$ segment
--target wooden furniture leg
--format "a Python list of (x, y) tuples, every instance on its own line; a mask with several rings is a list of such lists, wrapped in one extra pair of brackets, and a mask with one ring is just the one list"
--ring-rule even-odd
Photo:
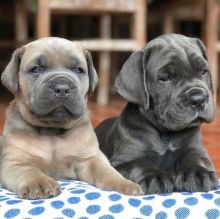
[[(111, 59), (111, 55), (109, 51), (103, 51), (99, 53), (99, 80), (97, 98), (97, 103), (100, 105), (105, 105), (108, 103), (109, 93), (110, 79)], [(100, 37), (106, 39), (110, 38), (111, 36), (111, 16), (108, 14), (104, 14), (106, 15), (101, 16), (100, 25)]]
[(50, 11), (48, 5), (48, 1), (46, 0), (38, 0), (37, 18), (36, 21), (37, 21), (36, 28), (36, 36), (37, 40), (39, 38), (46, 37), (50, 36)]
[(218, 39), (217, 38), (217, 30), (218, 12), (218, 8), (217, 1), (215, 0), (206, 0), (206, 16), (205, 27), (204, 31), (206, 44), (208, 53), (209, 60), (211, 67), (212, 77), (214, 88), (214, 99), (216, 103), (217, 88), (218, 84), (218, 58), (217, 49), (216, 47)]
[(147, 25), (146, 21), (147, 13), (146, 1), (144, 0), (137, 0), (138, 4), (138, 10), (133, 14), (132, 19), (132, 28), (131, 26), (132, 34), (132, 38), (136, 40), (136, 42), (138, 42), (140, 48), (142, 48), (145, 44), (147, 39), (146, 35), (147, 31)]
[(170, 33), (175, 32), (175, 27), (174, 23), (175, 23), (173, 18), (174, 17), (169, 14), (170, 13), (165, 13), (164, 17), (164, 21), (162, 22), (164, 22), (163, 27), (163, 33)]
[(16, 1), (15, 2), (15, 34), (16, 46), (20, 46), (22, 44), (27, 41), (28, 37), (28, 10), (26, 6), (26, 0), (18, 0)]

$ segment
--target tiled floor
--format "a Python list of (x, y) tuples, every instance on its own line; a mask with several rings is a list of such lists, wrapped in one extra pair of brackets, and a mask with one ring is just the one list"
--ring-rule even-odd
[[(213, 161), (219, 176), (220, 176), (220, 104), (217, 109), (215, 121), (210, 124), (206, 125), (205, 123), (202, 127), (203, 137), (204, 146), (205, 145), (211, 158)], [(95, 127), (96, 126), (105, 119), (111, 117), (113, 117), (119, 115), (121, 111), (125, 104), (121, 99), (115, 98), (111, 101), (109, 105), (105, 106), (97, 106), (94, 102), (90, 102), (89, 104), (90, 114), (93, 126)], [(5, 118), (5, 110), (7, 103), (6, 101), (1, 101), (0, 104), (0, 133), (2, 132), (4, 120)]]

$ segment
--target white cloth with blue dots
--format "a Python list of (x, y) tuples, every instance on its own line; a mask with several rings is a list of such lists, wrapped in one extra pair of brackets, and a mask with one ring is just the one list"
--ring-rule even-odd
[(179, 193), (171, 193), (156, 195), (134, 196), (126, 196), (113, 191), (101, 190), (84, 182), (69, 180), (59, 181), (62, 188), (62, 193), (58, 196), (53, 198), (42, 200), (24, 200), (20, 199), (14, 194), (0, 187), (0, 219), (9, 219), (13, 218), (20, 219), (33, 219), (37, 218), (42, 219), (62, 219), (66, 218), (89, 219), (139, 219), (144, 218), (167, 219), (215, 219), (220, 218), (220, 185), (218, 190), (213, 191), (206, 193), (191, 193), (187, 192)]

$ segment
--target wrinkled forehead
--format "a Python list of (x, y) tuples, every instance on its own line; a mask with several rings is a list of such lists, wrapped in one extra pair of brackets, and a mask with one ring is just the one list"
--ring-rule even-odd
[(208, 68), (208, 63), (203, 56), (202, 52), (201, 51), (198, 46), (194, 43), (186, 40), (187, 41), (177, 41), (173, 39), (166, 40), (162, 39), (157, 39), (152, 46), (152, 57), (149, 62), (150, 66), (154, 65), (158, 68), (160, 68), (170, 64), (172, 64), (176, 65), (180, 67), (184, 65), (187, 68), (199, 69), (202, 68)]
[(84, 54), (83, 48), (81, 46), (79, 42), (72, 42), (68, 40), (57, 38), (42, 38), (44, 39), (37, 40), (26, 45), (25, 46), (25, 51), (23, 55), (21, 63), (24, 65), (26, 65), (32, 62), (34, 63), (39, 61), (44, 62), (49, 65), (60, 64), (64, 65), (68, 65), (72, 62), (86, 66), (87, 66), (86, 58)]

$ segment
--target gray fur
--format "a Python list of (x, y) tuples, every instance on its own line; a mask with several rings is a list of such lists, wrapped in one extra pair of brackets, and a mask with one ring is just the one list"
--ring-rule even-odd
[(146, 193), (159, 193), (177, 191), (208, 191), (216, 188), (217, 184), (217, 176), (214, 168), (205, 148), (202, 144), (200, 126), (203, 122), (210, 123), (214, 117), (214, 107), (212, 99), (212, 86), (211, 77), (206, 50), (202, 42), (198, 39), (190, 38), (177, 34), (165, 34), (149, 42), (144, 49), (131, 55), (124, 65), (116, 80), (116, 87), (118, 91), (129, 102), (119, 117), (106, 120), (95, 129), (102, 150), (110, 160), (112, 165), (126, 177), (140, 184)]

